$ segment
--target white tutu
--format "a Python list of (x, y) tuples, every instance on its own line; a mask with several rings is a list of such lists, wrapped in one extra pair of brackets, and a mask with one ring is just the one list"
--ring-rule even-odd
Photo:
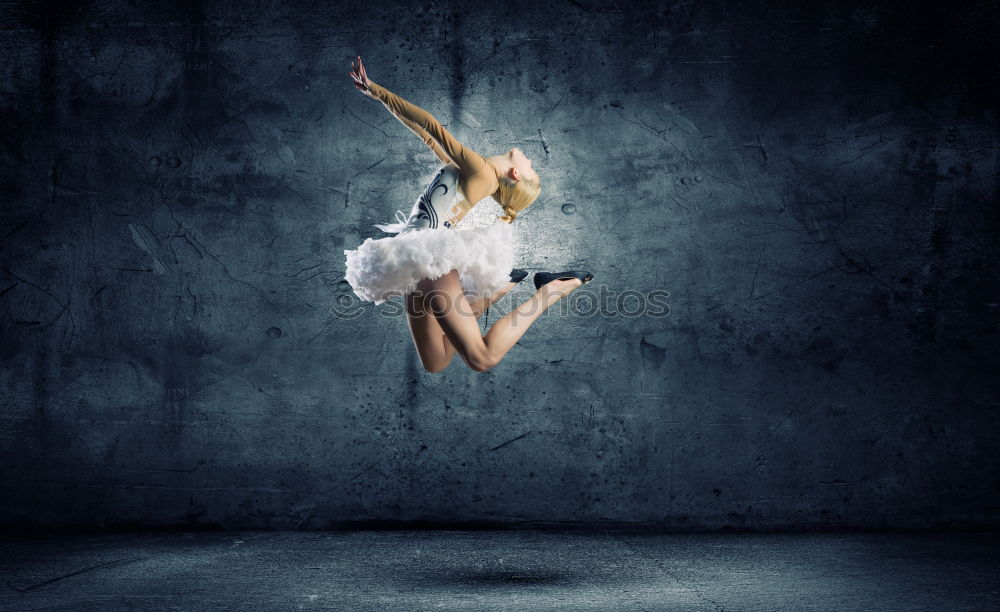
[(355, 250), (345, 250), (346, 262), (345, 278), (359, 298), (379, 305), (394, 295), (403, 295), (414, 290), (421, 279), (435, 279), (455, 269), (459, 272), (464, 291), (473, 293), (472, 300), (491, 296), (509, 283), (509, 276), (514, 264), (514, 232), (512, 224), (496, 219), (491, 225), (472, 229), (438, 228), (417, 229), (392, 236), (375, 239), (369, 237)]

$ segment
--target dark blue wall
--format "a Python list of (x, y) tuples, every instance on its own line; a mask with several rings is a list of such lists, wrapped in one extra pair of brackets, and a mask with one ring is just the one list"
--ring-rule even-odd
[[(658, 2), (640, 8), (576, 0), (559, 3), (343, 3), (27, 3), (3, 8), (0, 271), (2, 403), (0, 407), (0, 525), (142, 525), (314, 528), (372, 519), (564, 524), (623, 522), (677, 528), (996, 526), (998, 517), (998, 302), (997, 3), (817, 3)], [(518, 145), (533, 159), (543, 181), (543, 195), (516, 221), (519, 267), (535, 270), (592, 269), (598, 278), (577, 292), (609, 305), (593, 314), (583, 298), (548, 310), (495, 370), (476, 374), (457, 360), (442, 374), (423, 373), (398, 306), (354, 302), (345, 280), (343, 251), (381, 233), (373, 227), (410, 205), (438, 164), (432, 153), (381, 106), (356, 91), (347, 75), (352, 57), (362, 55), (374, 80), (435, 114), (467, 145), (489, 156)], [(526, 297), (527, 283), (491, 309), (485, 326)], [(655, 291), (668, 292), (666, 316), (657, 316), (648, 301)], [(475, 212), (480, 221), (501, 211), (488, 199)]]

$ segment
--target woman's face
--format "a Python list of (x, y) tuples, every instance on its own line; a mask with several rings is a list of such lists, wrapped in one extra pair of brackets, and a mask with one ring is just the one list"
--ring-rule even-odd
[(532, 166), (532, 162), (520, 149), (515, 147), (510, 150), (508, 154), (513, 166), (517, 171), (521, 178), (533, 180), (539, 178)]

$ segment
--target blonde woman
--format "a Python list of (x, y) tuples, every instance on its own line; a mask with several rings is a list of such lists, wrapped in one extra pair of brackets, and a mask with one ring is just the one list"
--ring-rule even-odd
[[(359, 56), (349, 72), (356, 88), (369, 98), (379, 100), (398, 120), (427, 144), (443, 164), (414, 204), (408, 217), (397, 211), (396, 223), (375, 226), (394, 236), (366, 240), (355, 250), (345, 250), (347, 280), (358, 297), (379, 305), (393, 295), (404, 295), (411, 335), (423, 367), (430, 372), (443, 372), (457, 352), (469, 368), (483, 373), (496, 365), (546, 308), (594, 277), (587, 271), (539, 272), (534, 275), (535, 295), (495, 322), (484, 337), (476, 320), (486, 309), (528, 275), (525, 271), (513, 268), (513, 220), (539, 196), (541, 182), (529, 159), (518, 147), (487, 158), (461, 144), (432, 115), (370, 80)], [(487, 227), (455, 230), (454, 226), (482, 199), (490, 195), (506, 212)], [(471, 303), (465, 293), (471, 293), (476, 299)]]

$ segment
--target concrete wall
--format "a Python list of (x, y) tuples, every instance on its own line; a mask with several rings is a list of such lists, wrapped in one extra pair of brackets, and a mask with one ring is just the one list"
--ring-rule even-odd
[[(0, 526), (190, 526), (324, 528), (371, 520), (579, 525), (627, 522), (674, 529), (997, 525), (998, 516), (998, 277), (996, 5), (810, 3), (658, 2), (640, 8), (576, 0), (560, 3), (298, 4), (254, 3), (29, 3), (3, 9), (0, 271), (2, 410), (0, 414)], [(356, 303), (357, 317), (338, 314), (353, 296), (343, 278), (343, 250), (383, 234), (372, 226), (411, 204), (438, 160), (379, 104), (355, 91), (347, 74), (354, 55), (362, 55), (373, 79), (433, 113), (467, 145), (487, 155), (521, 146), (543, 177), (543, 195), (517, 222), (519, 267), (534, 270), (591, 269), (598, 277), (576, 294), (607, 299), (604, 313), (549, 310), (493, 371), (474, 373), (458, 359), (441, 375), (423, 372), (398, 305)], [(669, 291), (667, 316), (643, 311), (635, 294), (614, 307), (618, 295)], [(526, 297), (530, 280), (489, 312), (487, 325)]]

